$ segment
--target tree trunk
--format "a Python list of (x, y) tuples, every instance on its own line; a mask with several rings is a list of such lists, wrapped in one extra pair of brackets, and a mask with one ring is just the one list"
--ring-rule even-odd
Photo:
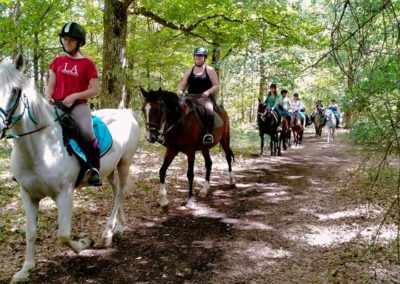
[(265, 92), (266, 86), (266, 82), (267, 76), (266, 78), (265, 59), (265, 54), (266, 49), (264, 45), (264, 40), (261, 40), (261, 44), (260, 49), (261, 53), (260, 58), (259, 64), (260, 63), (259, 67), (260, 73), (259, 92), (258, 98), (260, 102), (261, 99), (262, 101)]
[(105, 0), (105, 4), (103, 21), (104, 27), (103, 65), (102, 80), (102, 93), (100, 97), (100, 107), (125, 107), (125, 100), (126, 96), (125, 87), (125, 69), (126, 59), (125, 54), (126, 48), (127, 26), (128, 18), (127, 11), (133, 0), (120, 1), (114, 0)]
[[(14, 25), (16, 29), (18, 29), (21, 15), (21, 4), (20, 0), (18, 0), (15, 2), (14, 19)], [(18, 54), (18, 53), (22, 52), (22, 50), (21, 46), (17, 37), (15, 37), (13, 41), (13, 51), (12, 58), (15, 58)]]
[[(351, 110), (347, 110), (343, 115), (343, 127), (346, 128), (350, 127), (351, 122), (352, 118), (352, 114)], [(354, 78), (353, 73), (354, 72), (349, 72), (350, 75), (348, 75), (347, 82), (347, 86), (350, 90), (351, 89), (354, 87)], [(350, 71), (350, 69), (348, 70)]]
[(212, 53), (211, 64), (215, 70), (217, 74), (220, 85), (220, 92), (216, 94), (214, 94), (214, 98), (217, 103), (218, 99), (220, 100), (219, 104), (223, 105), (223, 85), (221, 81), (220, 70), (221, 52), (220, 54), (221, 49), (219, 44), (214, 42), (213, 45)]

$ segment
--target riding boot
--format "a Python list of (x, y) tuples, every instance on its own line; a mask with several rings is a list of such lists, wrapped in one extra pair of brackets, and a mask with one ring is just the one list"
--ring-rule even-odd
[(276, 112), (278, 119), (278, 125), (277, 129), (278, 133), (280, 131), (282, 131), (282, 127), (283, 121), (282, 116), (278, 114), (280, 113)]
[(99, 172), (100, 166), (100, 151), (97, 138), (87, 143), (88, 149), (87, 153), (88, 155), (88, 160), (90, 169), (90, 176), (88, 180), (88, 184), (94, 186), (101, 186), (102, 184), (101, 177)]
[(205, 121), (205, 125), (206, 133), (204, 137), (203, 138), (203, 144), (205, 145), (209, 145), (213, 143), (214, 143), (214, 138), (212, 134), (212, 133), (214, 126), (214, 116), (212, 115), (206, 115)]

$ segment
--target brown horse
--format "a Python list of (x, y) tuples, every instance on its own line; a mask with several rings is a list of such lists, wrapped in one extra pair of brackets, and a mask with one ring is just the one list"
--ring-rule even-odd
[(282, 145), (283, 150), (287, 150), (287, 146), (291, 146), (291, 132), (289, 128), (289, 123), (285, 115), (283, 113), (281, 118), (282, 122), (282, 129), (279, 136), (279, 147)]
[(304, 130), (300, 115), (299, 116), (297, 112), (295, 112), (292, 117), (293, 123), (292, 129), (294, 142), (295, 146), (296, 146), (302, 142), (303, 134)]
[(159, 172), (160, 182), (160, 199), (159, 204), (164, 207), (169, 203), (165, 186), (165, 178), (167, 169), (179, 152), (185, 153), (188, 158), (188, 167), (187, 176), (189, 183), (189, 194), (188, 205), (193, 202), (193, 186), (195, 154), (196, 151), (201, 151), (204, 158), (206, 171), (205, 180), (203, 187), (199, 194), (200, 197), (206, 197), (208, 190), (212, 163), (209, 152), (210, 149), (219, 143), (225, 153), (229, 169), (230, 184), (235, 186), (235, 179), (233, 174), (231, 165), (234, 155), (230, 147), (230, 134), (229, 119), (227, 113), (222, 107), (218, 107), (218, 114), (222, 120), (221, 126), (214, 128), (212, 133), (214, 137), (214, 143), (206, 146), (202, 144), (202, 138), (204, 134), (203, 128), (189, 100), (179, 97), (174, 93), (162, 90), (161, 88), (157, 91), (150, 91), (148, 92), (141, 88), (141, 91), (144, 97), (143, 111), (146, 121), (146, 138), (148, 142), (153, 143), (157, 141), (162, 143), (166, 148), (164, 160)]

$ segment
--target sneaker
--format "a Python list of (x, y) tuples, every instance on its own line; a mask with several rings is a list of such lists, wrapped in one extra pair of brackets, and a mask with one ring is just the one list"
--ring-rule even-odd
[(206, 134), (203, 138), (203, 143), (204, 145), (208, 145), (214, 143), (214, 139), (212, 135), (210, 134)]
[(101, 186), (102, 184), (101, 177), (97, 169), (93, 168), (91, 169), (90, 170), (90, 176), (88, 180), (88, 185), (95, 186)]

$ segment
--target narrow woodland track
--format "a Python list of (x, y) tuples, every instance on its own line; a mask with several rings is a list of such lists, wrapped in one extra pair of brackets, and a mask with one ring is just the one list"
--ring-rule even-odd
[[(140, 150), (136, 155), (131, 177), (133, 187), (126, 200), (127, 229), (124, 235), (109, 248), (96, 248), (76, 255), (63, 248), (59, 250), (48, 249), (56, 246), (56, 233), (42, 232), (38, 244), (39, 259), (37, 268), (33, 274), (31, 283), (313, 283), (353, 281), (362, 284), (364, 279), (390, 279), (390, 273), (382, 272), (379, 276), (369, 263), (359, 264), (350, 255), (367, 244), (367, 238), (360, 237), (378, 222), (378, 213), (366, 221), (366, 211), (353, 195), (343, 194), (342, 186), (348, 171), (356, 166), (357, 160), (349, 154), (349, 147), (340, 137), (328, 144), (325, 138), (316, 139), (312, 133), (307, 132), (302, 146), (284, 151), (282, 157), (257, 156), (249, 154), (237, 157), (234, 167), (238, 183), (235, 189), (230, 189), (227, 174), (227, 167), (221, 154), (213, 155), (214, 164), (211, 179), (211, 192), (204, 201), (198, 199), (194, 209), (189, 209), (182, 205), (187, 196), (186, 183), (186, 161), (182, 155), (172, 164), (167, 174), (167, 184), (171, 203), (168, 210), (163, 210), (157, 206), (158, 171), (162, 158), (161, 154)], [(90, 234), (99, 237), (110, 202), (109, 193), (102, 191), (95, 194), (96, 199), (83, 201), (89, 205), (76, 208), (73, 228), (77, 234)], [(21, 263), (24, 248), (22, 235), (21, 243), (14, 248), (9, 260), (18, 267)], [(203, 178), (202, 163), (198, 155), (196, 171), (195, 190), (199, 191)]]

